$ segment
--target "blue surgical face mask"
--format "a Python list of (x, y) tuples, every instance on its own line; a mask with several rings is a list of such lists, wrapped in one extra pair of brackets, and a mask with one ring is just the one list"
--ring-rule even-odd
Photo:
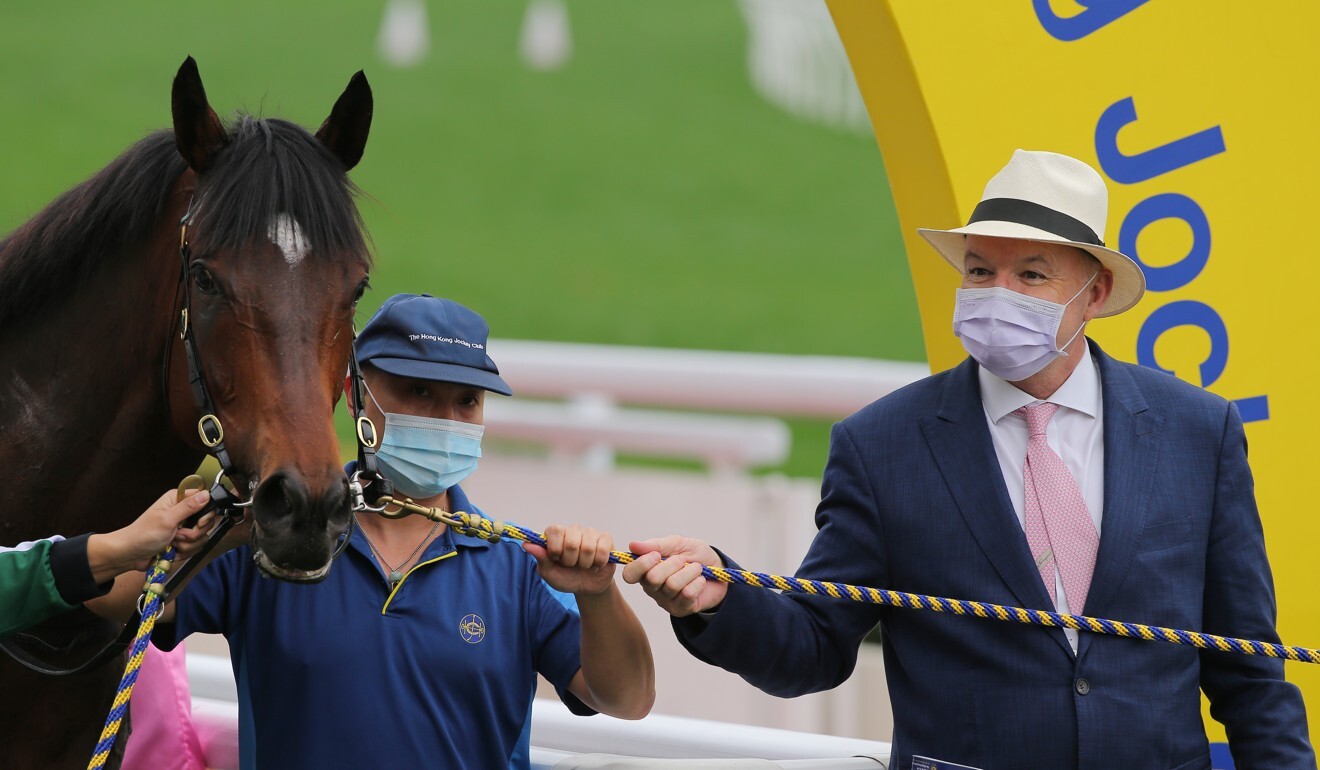
[(385, 416), (384, 438), (376, 452), (377, 460), (383, 473), (399, 492), (416, 500), (425, 500), (436, 496), (459, 483), (475, 470), (480, 453), (484, 426), (450, 420), (386, 412), (381, 409)]

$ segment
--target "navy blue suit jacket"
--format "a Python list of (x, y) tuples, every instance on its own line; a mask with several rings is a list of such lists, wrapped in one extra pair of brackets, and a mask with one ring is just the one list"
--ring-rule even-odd
[[(1204, 688), (1240, 768), (1315, 768), (1300, 691), (1285, 681), (1282, 661), (1084, 633), (1075, 656), (1061, 630), (733, 586), (714, 617), (675, 620), (679, 638), (697, 657), (730, 670), (770, 694), (787, 697), (833, 688), (852, 674), (860, 641), (879, 622), (895, 722), (893, 767), (908, 770), (913, 753), (988, 770), (1087, 768), (1210, 768), (1198, 693)], [(1274, 593), (1239, 415), (1229, 402), (1162, 373), (1113, 360), (1091, 342), (1103, 393), (1105, 479), (1101, 542), (1085, 613), (1092, 616), (1276, 642)], [(971, 360), (884, 397), (835, 426), (816, 521), (819, 531), (797, 574), (802, 577), (1030, 608), (1053, 609), (1006, 491), (982, 407), (976, 365)]]

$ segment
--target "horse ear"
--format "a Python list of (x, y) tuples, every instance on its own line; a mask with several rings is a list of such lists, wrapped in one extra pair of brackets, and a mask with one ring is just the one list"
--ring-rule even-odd
[(172, 93), (172, 112), (177, 148), (191, 168), (199, 174), (207, 170), (220, 150), (228, 144), (229, 138), (221, 122), (208, 103), (195, 60), (189, 55), (181, 66), (173, 82)]
[(351, 79), (348, 85), (336, 102), (329, 116), (317, 131), (316, 136), (344, 165), (346, 170), (352, 169), (360, 160), (363, 154), (373, 116), (373, 99), (371, 89), (363, 72), (359, 71)]

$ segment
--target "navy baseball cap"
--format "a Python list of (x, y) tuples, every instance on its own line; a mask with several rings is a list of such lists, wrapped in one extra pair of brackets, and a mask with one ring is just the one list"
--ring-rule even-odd
[(369, 320), (356, 339), (355, 349), (359, 364), (371, 364), (392, 375), (471, 385), (505, 395), (512, 395), (511, 387), (499, 376), (499, 370), (487, 352), (489, 326), (481, 316), (459, 303), (425, 294), (399, 294), (389, 298)]

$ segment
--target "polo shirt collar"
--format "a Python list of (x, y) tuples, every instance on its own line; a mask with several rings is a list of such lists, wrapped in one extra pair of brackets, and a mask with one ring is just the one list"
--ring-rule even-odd
[[(1067, 380), (1046, 401), (1083, 413), (1093, 418), (1099, 415), (1100, 401), (1100, 386), (1098, 373), (1088, 344), (1083, 344), (1078, 364)], [(1019, 408), (1033, 404), (1040, 401), (1009, 382), (990, 373), (983, 367), (978, 367), (978, 377), (983, 405), (988, 416), (994, 424)]]

